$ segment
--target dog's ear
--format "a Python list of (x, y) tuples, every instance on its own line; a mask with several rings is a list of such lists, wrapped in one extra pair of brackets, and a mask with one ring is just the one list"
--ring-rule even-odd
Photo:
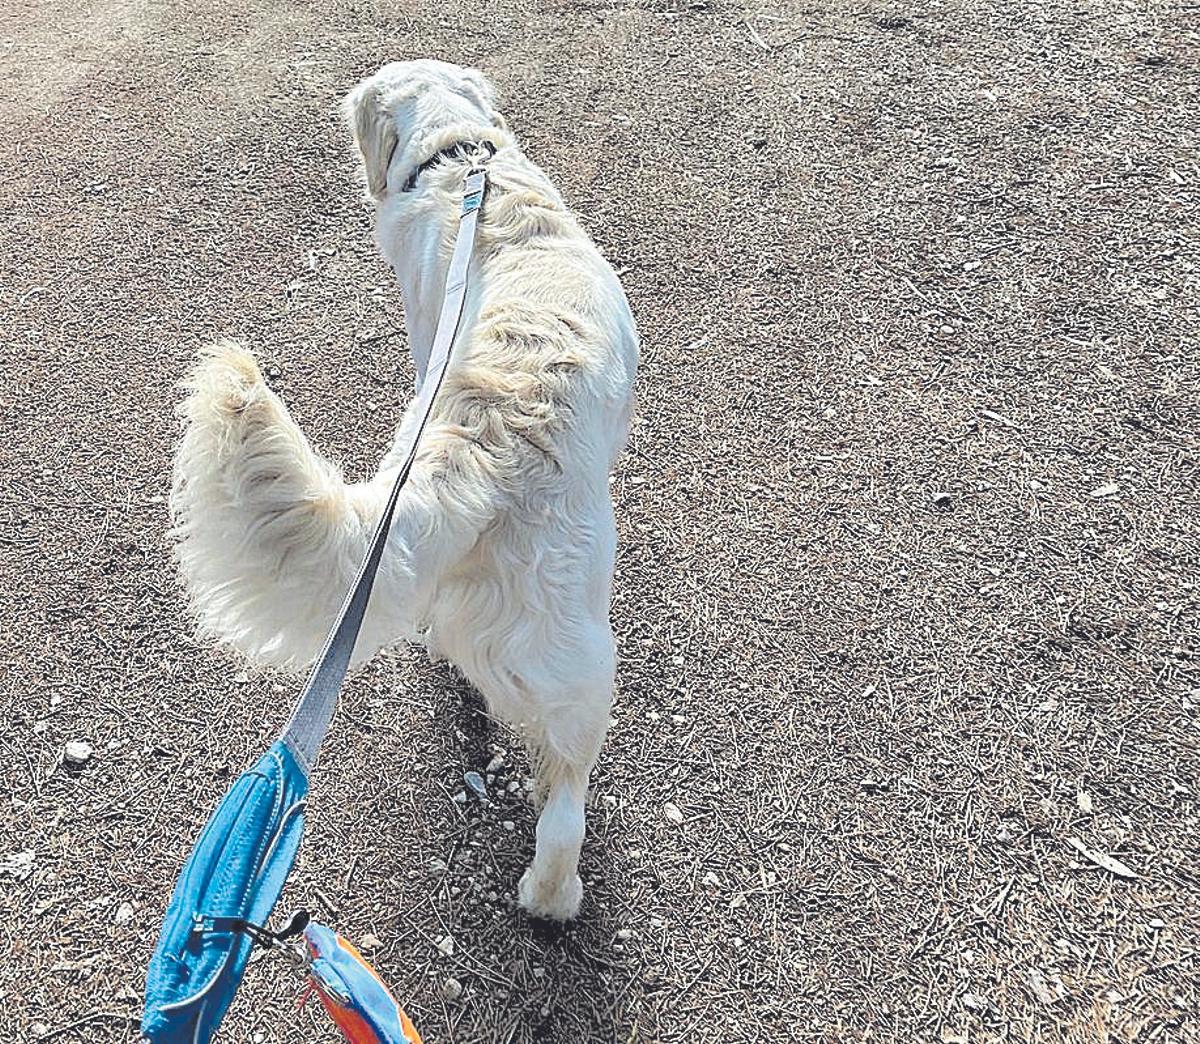
[(360, 84), (347, 95), (344, 105), (344, 111), (362, 158), (369, 193), (377, 200), (382, 200), (386, 190), (387, 171), (399, 138), (393, 120), (384, 107), (384, 100), (378, 87), (368, 81)]
[(488, 114), (493, 125), (502, 130), (508, 129), (507, 123), (503, 116), (496, 110), (497, 100), (497, 94), (493, 85), (481, 72), (471, 67), (463, 70), (467, 92), (481, 109)]

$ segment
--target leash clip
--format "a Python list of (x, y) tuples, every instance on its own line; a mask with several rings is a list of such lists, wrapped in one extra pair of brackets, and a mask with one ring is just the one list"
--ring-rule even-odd
[(302, 957), (293, 946), (286, 945), (289, 941), (301, 936), (312, 919), (306, 910), (297, 910), (289, 919), (282, 929), (275, 931), (243, 918), (231, 916), (207, 915), (196, 913), (192, 915), (193, 933), (218, 932), (232, 932), (246, 935), (257, 945), (265, 949), (278, 949)]

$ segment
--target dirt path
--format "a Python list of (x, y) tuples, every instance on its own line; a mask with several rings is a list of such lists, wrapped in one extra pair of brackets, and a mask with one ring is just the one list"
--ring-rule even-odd
[[(463, 808), (451, 800), (466, 771), (508, 754), (494, 790), (523, 775), (524, 760), (457, 681), (403, 650), (375, 663), (349, 687), (316, 788), (309, 839), (285, 903), (313, 905), (373, 952), (429, 1041), (1180, 1041), (1197, 1038), (1200, 863), (1196, 798), (1200, 760), (1198, 378), (1200, 37), (1185, 3), (980, 4), (485, 3), (328, 4), (8, 3), (0, 7), (0, 562), (0, 1041), (131, 1039), (146, 960), (171, 881), (210, 804), (280, 725), (294, 683), (255, 675), (191, 639), (163, 535), (176, 384), (202, 342), (220, 331), (247, 336), (307, 431), (357, 477), (379, 457), (411, 382), (396, 289), (374, 252), (336, 102), (349, 84), (387, 58), (432, 55), (479, 65), (500, 84), (512, 124), (622, 272), (643, 332), (642, 410), (619, 477), (621, 694), (593, 796), (582, 920), (562, 934), (535, 929), (510, 902), (532, 842), (532, 814), (517, 796)], [(296, 1014), (287, 971), (258, 962), (227, 1024), (226, 1041), (333, 1041), (315, 1004)], [(1116, 877), (1071, 846), (1072, 838), (1138, 874)], [(60, 764), (70, 740), (95, 748), (81, 772)]]

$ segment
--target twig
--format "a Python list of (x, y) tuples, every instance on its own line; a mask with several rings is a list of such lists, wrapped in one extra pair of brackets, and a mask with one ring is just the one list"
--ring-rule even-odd
[(744, 23), (753, 41), (759, 45), (763, 49), (769, 51), (773, 49), (758, 33), (748, 19), (743, 19)]
[(49, 1041), (62, 1036), (100, 1019), (106, 1019), (119, 1020), (128, 1023), (136, 1023), (136, 1018), (130, 1014), (107, 1011), (99, 1011), (90, 1014), (72, 1023), (52, 1030), (38, 1039), (42, 1041)]

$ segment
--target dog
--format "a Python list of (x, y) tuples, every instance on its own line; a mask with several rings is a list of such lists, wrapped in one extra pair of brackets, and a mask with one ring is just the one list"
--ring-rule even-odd
[[(577, 865), (584, 836), (587, 783), (608, 727), (615, 676), (615, 645), (609, 617), (617, 534), (608, 476), (629, 435), (638, 352), (636, 327), (619, 279), (543, 173), (522, 151), (499, 111), (493, 86), (476, 70), (430, 60), (389, 63), (351, 90), (344, 105), (373, 207), (376, 243), (400, 281), (418, 387), (424, 381), (471, 154), (487, 155), (488, 186), (479, 223), (462, 326), (410, 476), (402, 492), (353, 661), (356, 666), (399, 639), (423, 643), (433, 658), (450, 660), (481, 693), (493, 715), (517, 729), (530, 751), (541, 805), (533, 860), (518, 884), (519, 903), (533, 916), (563, 921), (576, 916), (583, 895)], [(316, 658), (361, 560), (402, 461), (404, 438), (421, 420), (409, 408), (374, 478), (353, 484), (314, 450), (243, 344), (224, 339), (205, 351), (188, 381), (170, 503), (178, 564), (201, 633), (233, 646), (257, 663), (298, 671)]]

